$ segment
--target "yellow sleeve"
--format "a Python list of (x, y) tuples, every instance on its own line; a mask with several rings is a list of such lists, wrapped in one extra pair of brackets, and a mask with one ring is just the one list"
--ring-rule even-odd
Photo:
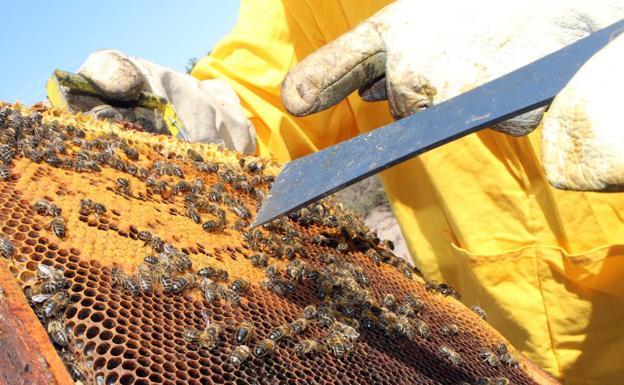
[(304, 118), (291, 117), (284, 109), (280, 100), (280, 87), (283, 79), (290, 68), (318, 48), (349, 30), (391, 1), (387, 0), (242, 0), (238, 22), (231, 33), (219, 42), (210, 55), (200, 60), (192, 71), (192, 75), (200, 79), (218, 78), (228, 81), (240, 97), (243, 108), (256, 129), (258, 141), (258, 154), (271, 155), (282, 162), (305, 155), (352, 137), (361, 131), (367, 131), (392, 121), (385, 103), (362, 103), (356, 94), (329, 110)]

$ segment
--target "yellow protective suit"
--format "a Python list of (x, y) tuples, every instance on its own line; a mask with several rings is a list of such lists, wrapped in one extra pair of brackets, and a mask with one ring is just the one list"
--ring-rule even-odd
[[(624, 194), (566, 192), (550, 188), (542, 173), (539, 158), (540, 129), (526, 137), (515, 138), (486, 129), (383, 172), (382, 180), (415, 261), (428, 278), (448, 282), (461, 291), (465, 304), (478, 304), (487, 311), (489, 322), (535, 362), (568, 384), (624, 384), (624, 209)], [(385, 103), (363, 103), (355, 94), (330, 110), (306, 118), (295, 118), (285, 112), (280, 102), (280, 84), (289, 68), (319, 47), (350, 29), (391, 1), (353, 0), (242, 0), (238, 24), (191, 73), (200, 79), (219, 78), (229, 81), (240, 97), (244, 108), (257, 131), (259, 153), (285, 161), (310, 153), (391, 121)]]

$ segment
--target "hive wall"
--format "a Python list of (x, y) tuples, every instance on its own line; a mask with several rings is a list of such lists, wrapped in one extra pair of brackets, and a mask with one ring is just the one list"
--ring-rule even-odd
[[(485, 363), (479, 352), (507, 341), (454, 297), (426, 288), (424, 280), (393, 258), (389, 246), (376, 241), (373, 234), (351, 238), (340, 227), (361, 225), (358, 220), (328, 200), (322, 204), (329, 210), (319, 217), (337, 216), (339, 227), (319, 218), (287, 218), (288, 230), (262, 228), (263, 238), (283, 239), (289, 230), (298, 248), (293, 257), (306, 263), (308, 272), (321, 272), (325, 268), (349, 263), (362, 269), (371, 283), (357, 288), (370, 294), (367, 306), (383, 312), (382, 298), (392, 293), (400, 305), (406, 292), (419, 299), (425, 306), (409, 318), (410, 330), (407, 336), (388, 336), (391, 324), (377, 316), (373, 328), (364, 328), (359, 305), (354, 316), (335, 302), (345, 289), (336, 283), (330, 295), (319, 299), (322, 281), (312, 275), (297, 282), (285, 272), (290, 259), (275, 249), (249, 241), (242, 234), (250, 229), (232, 227), (240, 217), (223, 202), (214, 203), (227, 212), (224, 230), (208, 232), (186, 215), (185, 193), (174, 194), (170, 187), (181, 180), (203, 179), (206, 188), (223, 182), (225, 195), (238, 198), (254, 215), (261, 199), (257, 191), (267, 191), (271, 182), (262, 182), (253, 190), (236, 189), (217, 172), (201, 171), (187, 154), (191, 147), (210, 164), (219, 164), (221, 172), (227, 168), (249, 180), (255, 176), (276, 174), (279, 166), (266, 159), (247, 158), (241, 168), (241, 154), (221, 150), (215, 145), (190, 145), (165, 137), (122, 131), (120, 127), (51, 111), (40, 111), (44, 122), (27, 118), (33, 111), (14, 112), (15, 107), (0, 107), (0, 140), (16, 150), (6, 164), (11, 176), (0, 182), (0, 233), (16, 250), (3, 261), (40, 315), (44, 303), (33, 301), (33, 288), (45, 281), (39, 272), (41, 263), (61, 271), (68, 282), (64, 288), (70, 303), (56, 315), (39, 317), (44, 326), (56, 318), (64, 323), (69, 339), (69, 346), (57, 350), (84, 373), (83, 384), (262, 384), (266, 383), (309, 384), (489, 384), (533, 384), (553, 381), (507, 345), (512, 356), (519, 362), (518, 366)], [(156, 255), (152, 247), (139, 239), (140, 231), (148, 231), (190, 257), (193, 266), (184, 273), (196, 274), (201, 267), (210, 266), (229, 271), (228, 286), (238, 276), (252, 283), (237, 305), (223, 299), (208, 304), (198, 287), (175, 293), (167, 293), (156, 283), (152, 293), (133, 294), (113, 282), (112, 269), (116, 267), (132, 277), (146, 255)], [(335, 308), (337, 321), (357, 326), (353, 319), (361, 321), (352, 351), (339, 358), (329, 350), (301, 358), (295, 354), (295, 345), (303, 339), (315, 339), (324, 347), (330, 328), (313, 320), (308, 328), (300, 335), (278, 341), (274, 353), (262, 358), (254, 357), (237, 367), (229, 361), (235, 346), (234, 335), (237, 325), (246, 320), (256, 326), (251, 348), (275, 328), (300, 318), (305, 307), (310, 304)], [(152, 170), (156, 161), (173, 163), (183, 171), (183, 178), (174, 175), (154, 176), (169, 183), (170, 189), (158, 195), (146, 180), (102, 162), (100, 171), (78, 172), (69, 164), (79, 156), (81, 141), (111, 138), (111, 134), (138, 152), (138, 159), (132, 160), (117, 148), (113, 151), (126, 164)], [(35, 162), (23, 155), (22, 141), (47, 129), (61, 134), (67, 150), (56, 154), (66, 162)], [(251, 264), (251, 256), (264, 251), (282, 278), (294, 284), (294, 292), (285, 297), (264, 288), (265, 271)], [(189, 328), (204, 330), (204, 314), (224, 329), (215, 349), (208, 350), (184, 339)], [(67, 226), (66, 236), (58, 237), (48, 225), (52, 217), (39, 214), (33, 204), (43, 198), (59, 206)], [(81, 213), (80, 199), (90, 199), (107, 207), (105, 214)], [(446, 345), (459, 354), (460, 362), (453, 362), (439, 349)], [(413, 330), (419, 321), (428, 326), (431, 336), (426, 338)], [(452, 323), (460, 328), (457, 336), (443, 334), (442, 327)], [(266, 168), (260, 173), (248, 172), (249, 162), (258, 162)], [(121, 190), (116, 180), (121, 177), (130, 181), (130, 191)], [(86, 136), (79, 141), (67, 131), (82, 130)], [(320, 245), (312, 238), (321, 233), (330, 241)], [(338, 260), (332, 265), (327, 255), (335, 255)], [(202, 213), (202, 222), (215, 217)], [(385, 262), (374, 261), (370, 255), (381, 257)], [(289, 246), (293, 240), (285, 240), (281, 247)], [(45, 140), (39, 146), (51, 146)]]

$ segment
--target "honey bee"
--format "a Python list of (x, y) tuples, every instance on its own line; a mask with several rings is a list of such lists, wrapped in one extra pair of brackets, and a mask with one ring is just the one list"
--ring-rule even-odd
[(254, 348), (253, 352), (255, 356), (260, 358), (265, 356), (273, 352), (275, 347), (275, 343), (274, 341), (267, 338), (265, 338), (256, 344)]
[(86, 381), (86, 376), (84, 370), (80, 364), (78, 364), (74, 357), (71, 353), (67, 351), (63, 351), (61, 356), (68, 370), (74, 381)]
[(148, 231), (140, 231), (137, 236), (141, 240), (144, 242), (144, 246), (148, 246), (152, 248), (156, 252), (163, 252), (165, 244), (159, 237), (154, 235)]
[(239, 306), (241, 302), (240, 296), (237, 292), (227, 288), (222, 287), (220, 291), (221, 291), (220, 295), (234, 306)]
[(424, 303), (417, 297), (411, 294), (406, 294), (403, 299), (405, 303), (409, 305), (413, 311), (417, 313), (421, 311), (424, 307)]
[(97, 203), (95, 202), (90, 199), (81, 199), (80, 204), (80, 212), (85, 215), (87, 215), (93, 212), (96, 216), (104, 213), (108, 210), (106, 208), (103, 204)]
[(153, 289), (153, 285), (152, 276), (150, 269), (146, 266), (141, 264), (137, 268), (136, 277), (137, 275), (137, 280), (142, 291), (146, 293), (151, 293)]
[(444, 334), (450, 336), (455, 336), (459, 334), (459, 328), (456, 324), (450, 323), (452, 324), (446, 324), (442, 326), (441, 331)]
[(317, 313), (317, 308), (313, 305), (309, 305), (304, 308), (303, 314), (306, 319), (312, 319), (316, 317)]
[(56, 217), (61, 215), (62, 209), (58, 206), (56, 204), (52, 203), (45, 199), (41, 199), (34, 203), (34, 208), (36, 212), (40, 215), (44, 215), (49, 216)]
[(0, 255), (1, 255), (5, 258), (10, 259), (15, 253), (15, 248), (11, 241), (8, 239), (4, 237), (0, 236)]
[(232, 283), (231, 282), (230, 289), (236, 292), (241, 293), (245, 292), (249, 289), (250, 283), (246, 280), (242, 278), (237, 278)]
[(64, 238), (66, 234), (66, 226), (65, 222), (63, 218), (59, 216), (57, 216), (52, 219), (45, 228), (48, 230), (51, 229), (54, 234), (58, 237), (60, 238)]
[(251, 355), (251, 350), (248, 346), (244, 345), (240, 345), (235, 348), (229, 358), (230, 363), (237, 368), (239, 366), (249, 359)]
[(273, 278), (277, 277), (279, 273), (279, 267), (278, 269), (277, 265), (270, 265), (265, 268), (265, 276), (268, 278)]
[(46, 265), (42, 263), (39, 263), (38, 268), (37, 276), (42, 279), (49, 283), (53, 284), (56, 288), (51, 292), (62, 289), (67, 283), (67, 280), (64, 276), (63, 271), (59, 269), (55, 269), (50, 266)]
[(486, 320), (487, 318), (486, 312), (480, 307), (476, 305), (474, 305), (470, 307), (470, 311), (471, 310), (481, 318), (481, 319)]
[(264, 288), (273, 292), (281, 296), (287, 296), (291, 294), (291, 293), (295, 291), (295, 287), (292, 282), (275, 277), (273, 278), (267, 278), (263, 280), (261, 284)]
[(0, 165), (0, 179), (4, 180), (5, 181), (9, 179), (11, 175), (11, 174), (10, 170), (6, 167), (2, 165)]
[(246, 220), (251, 218), (251, 213), (249, 209), (248, 208), (241, 205), (232, 205), (231, 207), (230, 205), (230, 210), (236, 214), (239, 217)]
[(302, 279), (303, 279), (304, 276), (306, 272), (306, 266), (299, 260), (293, 260), (287, 264), (286, 270), (287, 274), (293, 278), (293, 279), (298, 281)]
[(53, 320), (48, 323), (47, 328), (48, 333), (51, 337), (54, 343), (62, 347), (67, 346), (69, 342), (69, 338), (67, 332), (66, 332), (64, 323), (60, 320)]
[(116, 181), (116, 190), (124, 194), (125, 195), (130, 195), (130, 182), (128, 179), (122, 178), (117, 178)]
[(153, 255), (147, 255), (149, 256), (145, 256), (143, 260), (144, 260), (145, 263), (152, 267), (157, 266), (160, 262), (159, 258)]
[(173, 262), (174, 265), (179, 272), (183, 272), (192, 268), (192, 262), (190, 258), (186, 253), (178, 251), (175, 251)]
[(197, 162), (204, 162), (204, 160), (202, 156), (196, 151), (192, 149), (189, 148), (187, 151), (187, 155), (190, 160)]
[(216, 283), (209, 278), (203, 277), (199, 282), (198, 288), (200, 289), (204, 296), (204, 297), (209, 304), (215, 301), (219, 298), (219, 290)]
[(269, 257), (264, 253), (260, 253), (258, 254), (254, 254), (250, 259), (253, 266), (259, 268), (266, 268), (268, 265)]
[(317, 341), (309, 339), (306, 339), (299, 342), (294, 346), (294, 350), (298, 357), (302, 357), (313, 354), (319, 352), (323, 350), (323, 346)]
[(181, 292), (186, 289), (191, 288), (195, 285), (195, 276), (192, 274), (186, 274), (179, 276), (173, 280), (172, 285), (172, 292), (177, 294)]
[(171, 190), (173, 194), (178, 195), (182, 193), (190, 192), (192, 190), (192, 186), (187, 182), (185, 181), (181, 181), (173, 185), (173, 186)]
[(317, 322), (320, 326), (331, 327), (336, 321), (336, 311), (327, 306), (320, 306), (317, 311)]
[(430, 280), (432, 281), (426, 281), (424, 285), (425, 289), (430, 292), (435, 291), (437, 291), (436, 290), (438, 286), (438, 282), (434, 280)]
[(417, 319), (413, 321), (416, 334), (420, 337), (425, 339), (429, 339), (431, 338), (431, 334), (429, 326), (423, 321), (419, 319)]
[(222, 222), (211, 219), (209, 220), (208, 220), (202, 224), (202, 229), (207, 232), (209, 232), (218, 231), (222, 229)]
[(285, 337), (290, 337), (292, 334), (292, 328), (290, 324), (284, 324), (270, 331), (268, 335), (268, 339), (269, 339), (276, 342), (280, 340)]
[(204, 180), (200, 178), (196, 178), (191, 185), (191, 192), (195, 194), (199, 194), (203, 192), (205, 187), (204, 184)]
[(238, 219), (234, 224), (234, 229), (238, 231), (241, 231), (248, 227), (250, 225), (249, 222), (243, 219)]
[(173, 280), (166, 270), (161, 268), (156, 273), (156, 278), (165, 293), (171, 293), (174, 289), (173, 284)]
[(339, 357), (343, 357), (349, 352), (353, 349), (353, 343), (348, 339), (344, 336), (339, 334), (335, 334), (327, 337), (325, 341), (326, 346), (334, 356)]
[(493, 367), (495, 367), (499, 365), (500, 361), (498, 357), (491, 351), (486, 349), (484, 349), (480, 351), (479, 356), (482, 361)]
[(460, 355), (456, 351), (449, 347), (445, 345), (443, 345), (439, 347), (439, 352), (454, 365), (459, 365), (461, 361), (461, 359)]
[(137, 282), (137, 281), (130, 277), (118, 268), (113, 268), (111, 272), (113, 285), (124, 290), (134, 296), (138, 295), (142, 289)]
[(304, 318), (298, 318), (297, 320), (293, 321), (290, 325), (292, 330), (292, 334), (295, 335), (301, 334), (308, 327), (309, 323), (308, 319)]
[(10, 164), (13, 159), (15, 155), (15, 152), (13, 148), (8, 145), (4, 144), (0, 146), (0, 161), (1, 161), (6, 164)]
[[(244, 345), (250, 340), (254, 333), (254, 325), (248, 321), (244, 321), (238, 325), (235, 330), (234, 335), (234, 340), (237, 345)], [(269, 337), (270, 339), (270, 334)]]
[(206, 311), (203, 311), (202, 315), (206, 323), (204, 330), (200, 331), (194, 328), (187, 328), (183, 334), (183, 339), (187, 342), (199, 345), (200, 348), (204, 348), (208, 350), (212, 350), (217, 347), (219, 340), (219, 335), (221, 334), (222, 330), (220, 326), (211, 322)]
[(179, 166), (169, 163), (159, 161), (155, 161), (153, 167), (153, 168), (159, 175), (163, 175), (176, 176), (180, 178), (185, 178), (182, 170)]
[(386, 294), (385, 294), (382, 300), (382, 305), (388, 308), (392, 308), (395, 304), (395, 298), (393, 294), (388, 293)]
[(518, 367), (518, 362), (508, 353), (503, 353), (501, 354), (500, 355), (500, 362), (506, 365), (511, 368), (515, 368)]
[(508, 379), (504, 377), (499, 377), (494, 379), (494, 385), (509, 385), (510, 383), (509, 379)]
[(49, 318), (58, 315), (65, 307), (69, 302), (69, 298), (65, 292), (61, 291), (53, 294), (40, 294), (34, 295), (30, 298), (36, 303), (43, 303), (43, 304), (40, 310), (40, 315)]

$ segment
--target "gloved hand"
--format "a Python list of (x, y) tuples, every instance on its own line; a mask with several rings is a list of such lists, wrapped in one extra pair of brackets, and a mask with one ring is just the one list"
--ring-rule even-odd
[[(91, 82), (104, 98), (117, 102), (116, 106), (136, 99), (141, 91), (148, 91), (167, 98), (174, 106), (180, 118), (189, 132), (192, 141), (211, 143), (223, 142), (227, 148), (247, 153), (255, 153), (255, 131), (249, 120), (245, 117), (238, 97), (234, 91), (226, 82), (217, 79), (200, 81), (186, 74), (176, 72), (139, 58), (130, 57), (116, 50), (101, 50), (91, 54), (77, 72)], [(97, 105), (89, 111), (98, 118), (135, 121), (146, 127), (148, 131), (163, 133), (167, 132), (159, 113), (139, 107), (134, 108), (114, 107), (106, 105)]]
[[(365, 100), (388, 100), (391, 113), (398, 119), (460, 94), (550, 53), (624, 17), (624, 2), (612, 0), (585, 1), (581, 0), (536, 0), (502, 1), (479, 0), (468, 2), (441, 0), (424, 4), (416, 0), (397, 0), (352, 30), (313, 53), (292, 69), (284, 80), (281, 97), (287, 110), (300, 117), (331, 107), (357, 89)], [(622, 89), (624, 78), (616, 65), (622, 63), (621, 37), (589, 62), (553, 104), (544, 125), (543, 160), (548, 178), (555, 187), (585, 190), (604, 190), (618, 185), (624, 189), (624, 130), (617, 134), (616, 108), (609, 109), (618, 99), (615, 92)], [(491, 128), (513, 135), (526, 135), (541, 122), (544, 109), (539, 109), (499, 124)], [(620, 62), (615, 61), (618, 50)], [(600, 82), (592, 80), (597, 75)]]

